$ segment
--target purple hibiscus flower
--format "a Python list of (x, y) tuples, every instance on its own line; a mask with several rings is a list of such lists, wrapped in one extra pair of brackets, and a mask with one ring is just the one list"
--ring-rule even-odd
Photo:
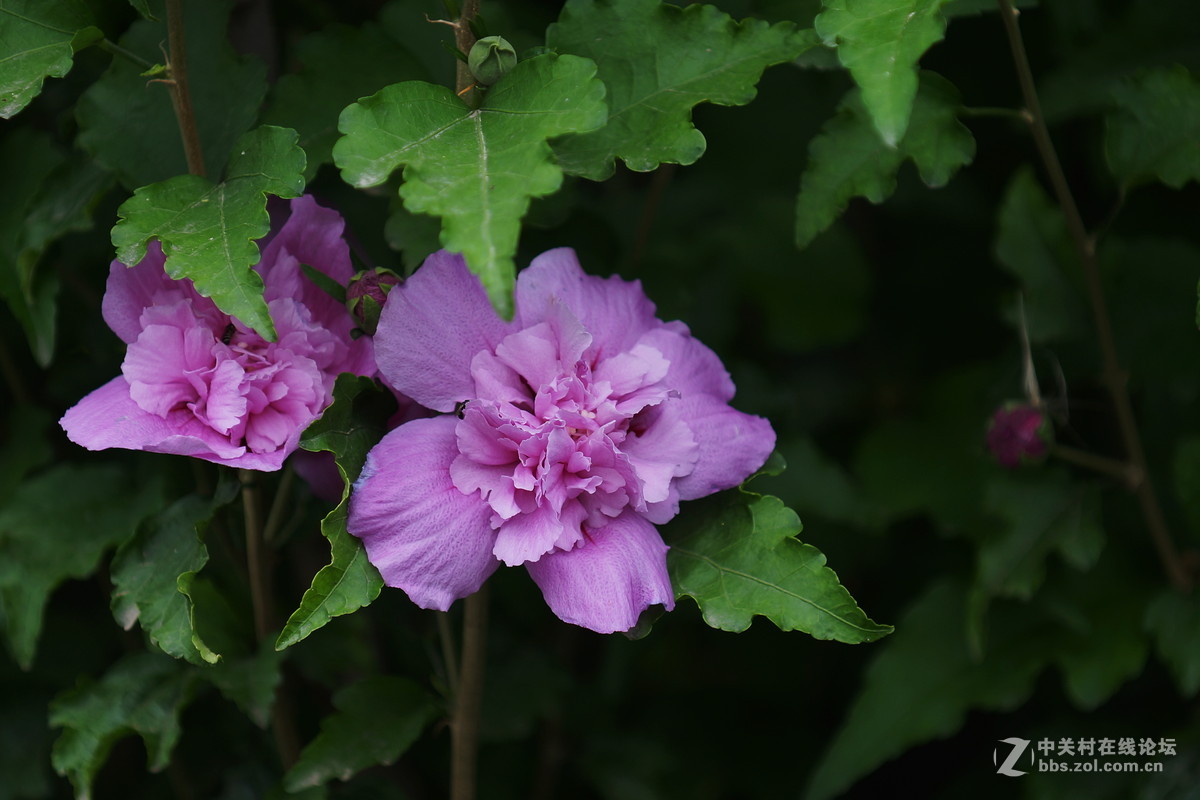
[(121, 375), (83, 398), (59, 421), (71, 440), (94, 451), (113, 447), (192, 456), (240, 468), (275, 471), (296, 447), (301, 433), (330, 403), (334, 379), (342, 371), (371, 376), (376, 371), (370, 340), (350, 337), (354, 322), (344, 307), (305, 277), (300, 264), (312, 266), (344, 285), (353, 274), (340, 216), (306, 196), (291, 201), (287, 219), (265, 242), (257, 269), (264, 282), (264, 295), (278, 338), (270, 343), (197, 292), (190, 280), (167, 277), (161, 245), (152, 241), (143, 260), (130, 268), (115, 260), (111, 265), (102, 311), (110, 328), (128, 344)]
[(662, 323), (639, 283), (584, 275), (571, 249), (542, 253), (516, 280), (514, 322), (504, 322), (493, 310), (480, 283), (457, 254), (435, 253), (409, 280), (391, 291), (374, 341), (381, 374), (399, 390), (426, 407), (451, 414), (410, 421), (387, 434), (370, 453), (351, 499), (348, 528), (364, 542), (369, 558), (390, 585), (402, 588), (417, 605), (444, 610), (455, 600), (475, 592), (500, 563), (525, 566), (551, 608), (562, 620), (605, 633), (630, 629), (647, 606), (675, 604), (665, 562), (667, 547), (654, 526), (675, 516), (679, 503), (739, 484), (764, 462), (776, 442), (769, 422), (729, 407), (735, 388), (719, 359), (679, 322)]

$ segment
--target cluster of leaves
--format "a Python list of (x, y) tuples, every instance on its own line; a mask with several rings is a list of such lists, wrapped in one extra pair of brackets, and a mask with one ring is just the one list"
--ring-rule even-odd
[[(1166, 582), (1138, 503), (1110, 467), (1126, 458), (1096, 346), (1089, 286), (1064, 213), (1044, 186), (997, 5), (976, 0), (745, 0), (681, 6), (652, 0), (567, 0), (560, 9), (521, 0), (487, 0), (482, 17), (528, 56), (486, 91), (456, 93), (442, 9), (413, 0), (368, 5), (312, 3), (275, 19), (223, 1), (183, 3), (191, 88), (207, 177), (188, 175), (164, 61), (166, 11), (156, 0), (1, 0), (0, 18), (0, 162), (8, 191), (0, 219), (0, 363), (8, 389), (0, 398), (0, 621), (12, 660), (0, 669), (0, 799), (67, 796), (416, 797), (440, 795), (446, 743), (436, 724), (454, 695), (455, 663), (438, 649), (437, 622), (388, 591), (345, 526), (349, 487), (394, 410), (372, 380), (340, 378), (328, 413), (305, 433), (303, 449), (335, 460), (344, 488), (332, 511), (289, 471), (259, 479), (276, 498), (266, 526), (273, 591), (265, 602), (275, 630), (255, 630), (237, 482), (208, 465), (151, 455), (75, 453), (52, 419), (117, 370), (121, 344), (105, 334), (98, 306), (109, 259), (137, 262), (150, 240), (162, 241), (169, 270), (269, 337), (255, 242), (269, 231), (268, 199), (312, 192), (347, 215), (362, 260), (414, 267), (437, 246), (463, 252), (501, 313), (509, 313), (515, 266), (548, 246), (574, 245), (586, 266), (642, 279), (664, 318), (685, 318), (725, 359), (739, 384), (738, 406), (773, 418), (783, 453), (750, 486), (694, 503), (665, 530), (672, 581), (683, 603), (649, 637), (600, 640), (556, 623), (524, 582), (496, 575), (482, 766), (490, 796), (663, 797), (876, 794), (901, 781), (928, 796), (959, 797), (966, 787), (1013, 796), (987, 764), (998, 739), (1094, 735), (1177, 737), (1180, 753), (1159, 776), (1025, 776), (1026, 795), (1168, 796), (1200, 775), (1200, 731), (1188, 703), (1200, 689), (1200, 606)], [(1068, 8), (1022, 3), (1044, 109), (1094, 240), (1106, 304), (1169, 536), (1190, 552), (1200, 528), (1196, 289), (1200, 243), (1182, 217), (1200, 183), (1200, 47), (1176, 21), (1189, 4), (1079, 1)], [(1022, 361), (1035, 367), (1061, 444), (1091, 456), (1004, 471), (981, 444), (988, 414), (1022, 392)], [(129, 735), (142, 738), (150, 776), (143, 775)], [(846, 587), (896, 630), (867, 618)], [(793, 722), (782, 739), (765, 717)], [(824, 639), (877, 645), (834, 649)]]

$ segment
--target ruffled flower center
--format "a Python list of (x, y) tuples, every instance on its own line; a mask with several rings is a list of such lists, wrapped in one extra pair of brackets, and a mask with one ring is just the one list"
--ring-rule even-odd
[(142, 330), (136, 341), (130, 344), (121, 370), (130, 386), (130, 397), (145, 411), (165, 418), (189, 417), (229, 440), (231, 445), (256, 453), (272, 452), (285, 445), (292, 434), (312, 421), (327, 403), (332, 377), (322, 373), (322, 362), (336, 361), (335, 350), (346, 348), (330, 333), (312, 323), (303, 307), (289, 300), (275, 300), (269, 305), (280, 339), (270, 343), (236, 320), (183, 299), (170, 304), (158, 303), (145, 309), (141, 318)]
[[(659, 350), (643, 344), (610, 358), (601, 358), (589, 349), (592, 339), (568, 313), (559, 313), (557, 317), (508, 336), (492, 351), (479, 352), (471, 363), (478, 396), (465, 404), (456, 431), (460, 454), (450, 467), (455, 486), (467, 495), (479, 491), (492, 510), (492, 527), (498, 531), (493, 554), (511, 566), (536, 561), (550, 551), (572, 549), (627, 508), (646, 514), (655, 504), (672, 504), (670, 480), (691, 473), (698, 456), (696, 441), (673, 407), (678, 397), (662, 383), (670, 366)], [(669, 441), (667, 448), (641, 446), (646, 438)]]

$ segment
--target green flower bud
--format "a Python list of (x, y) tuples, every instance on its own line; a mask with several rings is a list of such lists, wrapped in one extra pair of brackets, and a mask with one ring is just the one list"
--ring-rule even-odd
[(387, 294), (395, 286), (402, 282), (402, 278), (391, 270), (378, 267), (374, 269), (361, 271), (352, 278), (346, 290), (346, 304), (362, 332), (368, 335), (374, 335)]
[(478, 40), (472, 47), (468, 56), (468, 66), (477, 83), (484, 86), (490, 86), (498, 81), (515, 66), (518, 60), (516, 52), (512, 45), (500, 36), (489, 36)]

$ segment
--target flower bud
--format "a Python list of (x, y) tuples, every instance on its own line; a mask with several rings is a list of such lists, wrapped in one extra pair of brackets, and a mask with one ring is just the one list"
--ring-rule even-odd
[(346, 290), (346, 305), (361, 330), (368, 335), (374, 335), (388, 291), (403, 280), (398, 274), (389, 269), (378, 267), (373, 269), (360, 271), (351, 280)]
[(516, 52), (512, 45), (500, 36), (489, 36), (478, 40), (472, 47), (468, 56), (468, 66), (476, 82), (484, 86), (489, 86), (497, 82), (515, 66), (518, 60)]
[(1048, 419), (1041, 409), (1025, 403), (1008, 403), (993, 414), (986, 436), (987, 448), (998, 463), (1007, 468), (1015, 468), (1023, 463), (1038, 462), (1047, 455), (1049, 443), (1053, 442), (1053, 432)]

